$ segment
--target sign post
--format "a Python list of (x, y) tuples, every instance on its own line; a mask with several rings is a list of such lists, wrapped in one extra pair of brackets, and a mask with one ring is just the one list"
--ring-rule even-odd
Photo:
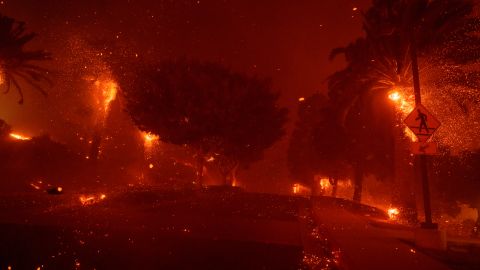
[(428, 178), (427, 155), (435, 155), (437, 152), (436, 144), (428, 141), (436, 130), (440, 127), (440, 123), (421, 103), (417, 103), (415, 109), (405, 118), (404, 122), (408, 127), (416, 136), (418, 138), (418, 142), (412, 143), (411, 148), (413, 154), (418, 155), (422, 179), (422, 185), (424, 201), (425, 217), (425, 223), (421, 224), (423, 228), (436, 229), (438, 224), (433, 224), (431, 214), (430, 196)]
[[(410, 51), (411, 55), (413, 82), (416, 108), (412, 112), (405, 120), (405, 122), (409, 127), (417, 136), (420, 142), (426, 142), (441, 123), (431, 115), (421, 103), (421, 97), (419, 73), (417, 54), (415, 35), (415, 28), (413, 28), (411, 32), (411, 47)], [(438, 229), (438, 224), (433, 224), (432, 219), (429, 184), (428, 179), (427, 155), (423, 154), (418, 155), (418, 160), (422, 178), (422, 184), (424, 204), (425, 218), (425, 222), (421, 224), (424, 229)], [(414, 122), (410, 123), (412, 120), (409, 118), (413, 118)], [(413, 124), (411, 128), (409, 124)]]

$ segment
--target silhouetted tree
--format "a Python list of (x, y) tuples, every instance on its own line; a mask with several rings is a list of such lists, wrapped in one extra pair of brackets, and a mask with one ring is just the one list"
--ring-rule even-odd
[(261, 158), (263, 151), (270, 146), (284, 134), (283, 126), (286, 120), (287, 111), (276, 104), (279, 94), (271, 89), (269, 81), (234, 73), (218, 64), (181, 60), (177, 61), (167, 61), (157, 65), (137, 67), (136, 76), (119, 78), (126, 101), (126, 109), (139, 129), (157, 134), (163, 142), (188, 146), (196, 155), (198, 176), (201, 181), (204, 164), (208, 160), (220, 169), (226, 181), (228, 175), (235, 171), (239, 164), (246, 165)]
[[(470, 17), (473, 10), (473, 0), (421, 0), (417, 1), (401, 0), (374, 0), (372, 6), (364, 15), (364, 27), (365, 36), (356, 40), (343, 48), (337, 48), (332, 51), (331, 58), (343, 53), (347, 62), (346, 68), (333, 74), (329, 78), (329, 97), (338, 109), (338, 119), (343, 125), (347, 125), (348, 118), (358, 119), (349, 123), (361, 127), (359, 117), (366, 117), (371, 119), (373, 115), (362, 113), (366, 109), (360, 107), (375, 104), (368, 100), (378, 99), (386, 96), (388, 92), (396, 87), (412, 87), (411, 74), (411, 51), (414, 41), (420, 57), (428, 60), (433, 67), (448, 66), (445, 70), (450, 72), (435, 82), (439, 84), (454, 83), (465, 85), (475, 83), (480, 76), (476, 71), (464, 71), (459, 69), (458, 64), (477, 61), (479, 57), (478, 49), (480, 45), (480, 40), (477, 36), (471, 34), (479, 29), (478, 19)], [(452, 93), (452, 98), (460, 100), (456, 103), (460, 105), (467, 100), (464, 96)], [(368, 144), (368, 140), (373, 140), (377, 138), (372, 136), (361, 143)], [(360, 179), (361, 172), (358, 172), (356, 178)], [(465, 77), (470, 78), (469, 82), (465, 82)], [(361, 158), (356, 164), (362, 164)], [(355, 128), (345, 127), (350, 131)], [(391, 124), (395, 125), (393, 118)]]
[(4, 120), (0, 119), (0, 139), (2, 139), (8, 136), (11, 131), (11, 126), (7, 124)]
[(23, 92), (19, 81), (22, 80), (45, 96), (47, 95), (41, 84), (45, 82), (51, 83), (48, 77), (48, 71), (33, 62), (50, 59), (50, 55), (42, 50), (37, 50), (33, 51), (25, 50), (24, 46), (35, 37), (35, 33), (25, 33), (25, 23), (16, 21), (13, 19), (0, 14), (0, 82), (4, 89), (4, 93), (8, 93), (13, 86), (18, 92), (20, 96), (19, 103), (23, 104)]
[(298, 118), (290, 140), (288, 151), (288, 163), (290, 172), (294, 178), (312, 188), (312, 194), (315, 194), (319, 183), (314, 183), (314, 176), (318, 174), (330, 178), (335, 189), (339, 178), (344, 178), (348, 176), (349, 170), (347, 156), (347, 151), (348, 143), (345, 130), (339, 123), (336, 118), (336, 114), (328, 98), (320, 94), (314, 94), (300, 103), (298, 109)]
[[(408, 87), (412, 86), (411, 71), (411, 50), (414, 41), (420, 57), (427, 57), (433, 66), (453, 60), (454, 65), (449, 65), (452, 69), (448, 80), (458, 81), (458, 77), (464, 79), (464, 75), (457, 67), (459, 63), (476, 62), (480, 57), (480, 37), (471, 34), (480, 29), (479, 19), (471, 17), (474, 5), (472, 0), (421, 0), (417, 1), (403, 0), (375, 0), (372, 7), (365, 13), (363, 26), (365, 37), (360, 38), (342, 48), (335, 48), (329, 57), (333, 58), (339, 54), (343, 54), (348, 64), (346, 68), (332, 75), (329, 79), (329, 90), (342, 99), (340, 105), (344, 108), (343, 117), (352, 106), (357, 99), (367, 91), (376, 90), (390, 90), (396, 87)], [(470, 71), (471, 77), (478, 77), (476, 72)]]

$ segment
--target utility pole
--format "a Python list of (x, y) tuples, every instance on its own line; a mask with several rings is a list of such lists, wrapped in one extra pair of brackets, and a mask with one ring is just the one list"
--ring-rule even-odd
[[(427, 159), (427, 155), (423, 154), (417, 156), (415, 160), (416, 161), (421, 172), (422, 185), (424, 205), (425, 217), (425, 222), (421, 224), (422, 228), (434, 229), (438, 229), (438, 225), (432, 222), (431, 203), (429, 185)], [(411, 53), (412, 69), (413, 81), (415, 100), (415, 105), (417, 106), (421, 105), (421, 99), (420, 84), (418, 63), (417, 54), (417, 48), (415, 34), (415, 28), (413, 27), (411, 34)]]

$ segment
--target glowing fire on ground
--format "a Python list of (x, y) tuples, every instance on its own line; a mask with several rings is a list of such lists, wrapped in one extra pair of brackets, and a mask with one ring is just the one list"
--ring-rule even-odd
[(16, 133), (10, 133), (9, 136), (14, 139), (19, 140), (31, 140), (31, 137), (26, 136)]
[(388, 215), (391, 220), (395, 220), (397, 219), (399, 214), (400, 214), (400, 212), (398, 208), (397, 208), (392, 207), (388, 209), (387, 212)]
[(292, 190), (293, 194), (302, 195), (306, 195), (310, 193), (310, 189), (307, 187), (301, 184), (297, 183), (295, 183), (292, 188)]
[(79, 198), (80, 203), (84, 206), (95, 204), (105, 199), (107, 195), (103, 194), (99, 194), (101, 195), (81, 195)]

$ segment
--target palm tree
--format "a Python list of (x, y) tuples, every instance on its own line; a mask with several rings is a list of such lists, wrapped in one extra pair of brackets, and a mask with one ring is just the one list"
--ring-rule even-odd
[[(347, 118), (360, 113), (361, 107), (369, 106), (369, 100), (384, 96), (395, 87), (411, 87), (412, 83), (411, 64), (411, 55), (414, 47), (421, 58), (427, 58), (430, 65), (437, 67), (448, 65), (449, 74), (442, 79), (442, 83), (462, 84), (475, 83), (480, 80), (480, 73), (475, 71), (462, 72), (457, 65), (479, 60), (480, 38), (470, 34), (480, 29), (479, 20), (471, 17), (474, 5), (473, 0), (375, 0), (372, 7), (365, 13), (363, 27), (366, 36), (356, 40), (345, 47), (334, 49), (331, 55), (331, 59), (342, 53), (348, 63), (346, 68), (331, 75), (328, 80), (329, 86), (329, 96), (338, 108), (339, 113), (338, 118), (343, 125), (347, 125)], [(462, 105), (462, 100), (458, 100), (457, 104)], [(471, 81), (464, 80), (467, 76)], [(363, 117), (368, 114), (362, 113)]]
[[(380, 90), (381, 95), (396, 86), (408, 86), (412, 84), (411, 77), (411, 54), (414, 41), (420, 56), (427, 56), (435, 66), (441, 62), (452, 62), (456, 64), (479, 60), (480, 38), (469, 34), (480, 29), (479, 19), (470, 17), (473, 11), (474, 4), (472, 0), (375, 0), (372, 7), (364, 14), (363, 28), (366, 35), (342, 48), (337, 48), (332, 51), (330, 58), (334, 58), (340, 54), (344, 54), (347, 62), (346, 68), (329, 77), (329, 90), (331, 96), (340, 96), (338, 104), (344, 108), (343, 112), (340, 116), (341, 121), (345, 121), (345, 116), (358, 99), (372, 90)], [(452, 82), (465, 81), (457, 79), (465, 75), (457, 69), (448, 77)], [(470, 72), (468, 76), (477, 78), (479, 74)]]
[(23, 47), (35, 37), (35, 33), (25, 33), (25, 23), (16, 21), (12, 18), (7, 17), (0, 14), (0, 83), (4, 89), (5, 94), (9, 92), (12, 87), (15, 88), (20, 96), (18, 103), (23, 104), (24, 98), (22, 88), (20, 81), (24, 82), (31, 86), (45, 96), (47, 95), (41, 84), (45, 82), (52, 84), (47, 76), (49, 71), (33, 63), (34, 62), (50, 59), (50, 54), (42, 50), (37, 50), (29, 51)]

